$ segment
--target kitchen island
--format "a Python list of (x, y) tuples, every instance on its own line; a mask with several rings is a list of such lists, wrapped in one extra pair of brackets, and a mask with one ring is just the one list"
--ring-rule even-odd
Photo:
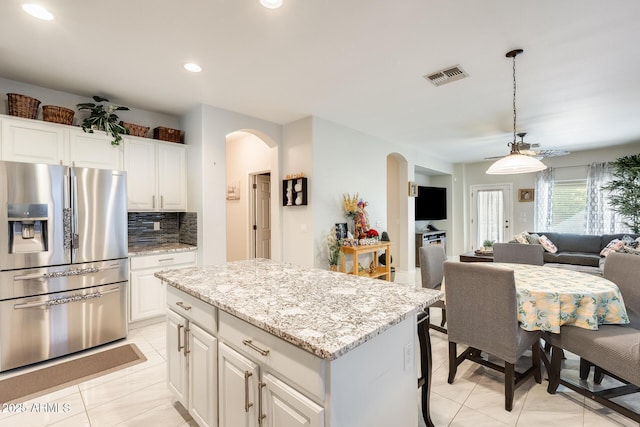
[(168, 286), (167, 350), (169, 387), (200, 425), (215, 425), (218, 418), (220, 427), (239, 425), (354, 427), (359, 426), (418, 426), (416, 350), (417, 336), (416, 314), (442, 296), (440, 291), (414, 288), (389, 282), (260, 259), (156, 273)]

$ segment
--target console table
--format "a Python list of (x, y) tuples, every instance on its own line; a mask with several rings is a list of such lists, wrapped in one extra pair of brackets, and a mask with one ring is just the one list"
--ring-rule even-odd
[[(346, 272), (346, 255), (351, 255), (353, 258), (353, 267), (350, 273), (367, 277), (376, 278), (384, 276), (387, 281), (391, 281), (390, 250), (390, 242), (383, 242), (374, 245), (342, 246), (341, 250), (342, 254), (340, 272)], [(366, 266), (364, 271), (360, 272), (358, 270), (358, 264), (359, 255), (366, 253), (373, 253), (373, 261), (374, 268), (373, 272), (369, 272), (369, 270)], [(379, 252), (385, 250), (385, 265), (381, 267), (378, 263)]]
[(419, 248), (423, 246), (434, 244), (438, 244), (442, 245), (446, 253), (446, 231), (428, 231), (424, 232), (416, 232), (415, 243), (415, 263), (416, 267), (420, 267), (419, 252)]

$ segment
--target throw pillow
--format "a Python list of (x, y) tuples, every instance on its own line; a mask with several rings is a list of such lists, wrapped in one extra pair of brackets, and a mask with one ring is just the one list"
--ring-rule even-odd
[(627, 253), (635, 255), (640, 255), (640, 249), (634, 248), (628, 245), (623, 245), (618, 251), (618, 252)]
[(534, 233), (526, 236), (527, 240), (529, 244), (539, 244), (540, 235)]
[(606, 257), (609, 253), (614, 252), (626, 245), (625, 244), (624, 240), (615, 239), (611, 240), (608, 245), (600, 252), (600, 256)]
[(558, 252), (557, 251), (557, 247), (544, 235), (543, 235), (539, 237), (539, 242), (547, 252), (554, 253)]
[(529, 244), (527, 237), (530, 234), (526, 231), (524, 231), (514, 236), (514, 238), (518, 243), (525, 244)]

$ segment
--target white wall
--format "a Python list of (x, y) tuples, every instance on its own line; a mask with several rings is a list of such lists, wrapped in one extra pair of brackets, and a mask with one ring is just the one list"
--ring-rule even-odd
[[(271, 148), (255, 135), (243, 132), (242, 135), (228, 140), (226, 147), (227, 152), (226, 161), (226, 186), (230, 185), (236, 182), (240, 183), (240, 200), (226, 200), (227, 240), (227, 260), (231, 261), (248, 259), (252, 257), (250, 253), (253, 221), (250, 217), (250, 199), (252, 195), (252, 189), (251, 174), (267, 172), (271, 170)], [(278, 194), (272, 194), (272, 204), (278, 204), (279, 200)]]
[[(272, 181), (272, 195), (279, 194), (277, 180), (272, 177), (280, 177), (279, 162), (279, 149), (282, 136), (282, 127), (277, 124), (211, 106), (199, 105), (185, 115), (181, 123), (186, 132), (186, 141), (189, 146), (188, 155), (188, 171), (189, 211), (198, 211), (198, 264), (218, 264), (226, 262), (226, 136), (232, 132), (243, 131), (253, 133), (271, 147)], [(271, 209), (272, 226), (272, 260), (282, 260), (280, 208), (274, 202)]]
[[(38, 115), (38, 119), (42, 119), (42, 106), (47, 105), (54, 105), (68, 108), (74, 110), (75, 113), (73, 125), (80, 125), (82, 119), (87, 113), (78, 111), (76, 105), (80, 103), (93, 102), (92, 98), (54, 90), (42, 87), (27, 84), (11, 80), (0, 78), (0, 93), (4, 94), (9, 93), (17, 93), (29, 96), (37, 99), (41, 101), (40, 107)], [(131, 105), (124, 104), (115, 99), (105, 96), (110, 100), (109, 104), (129, 106), (130, 111), (121, 111), (117, 112), (118, 117), (123, 121), (153, 128), (160, 126), (179, 129), (179, 118), (176, 116), (136, 109)], [(5, 98), (5, 102), (0, 103), (0, 114), (7, 114), (7, 103)], [(97, 93), (94, 95), (106, 95)]]

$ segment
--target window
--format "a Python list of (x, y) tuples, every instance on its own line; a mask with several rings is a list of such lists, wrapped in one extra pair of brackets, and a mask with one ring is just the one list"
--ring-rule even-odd
[(585, 232), (586, 216), (586, 180), (572, 180), (568, 181), (556, 181), (553, 183), (552, 204), (552, 219), (551, 226), (549, 231), (557, 232), (583, 234)]

